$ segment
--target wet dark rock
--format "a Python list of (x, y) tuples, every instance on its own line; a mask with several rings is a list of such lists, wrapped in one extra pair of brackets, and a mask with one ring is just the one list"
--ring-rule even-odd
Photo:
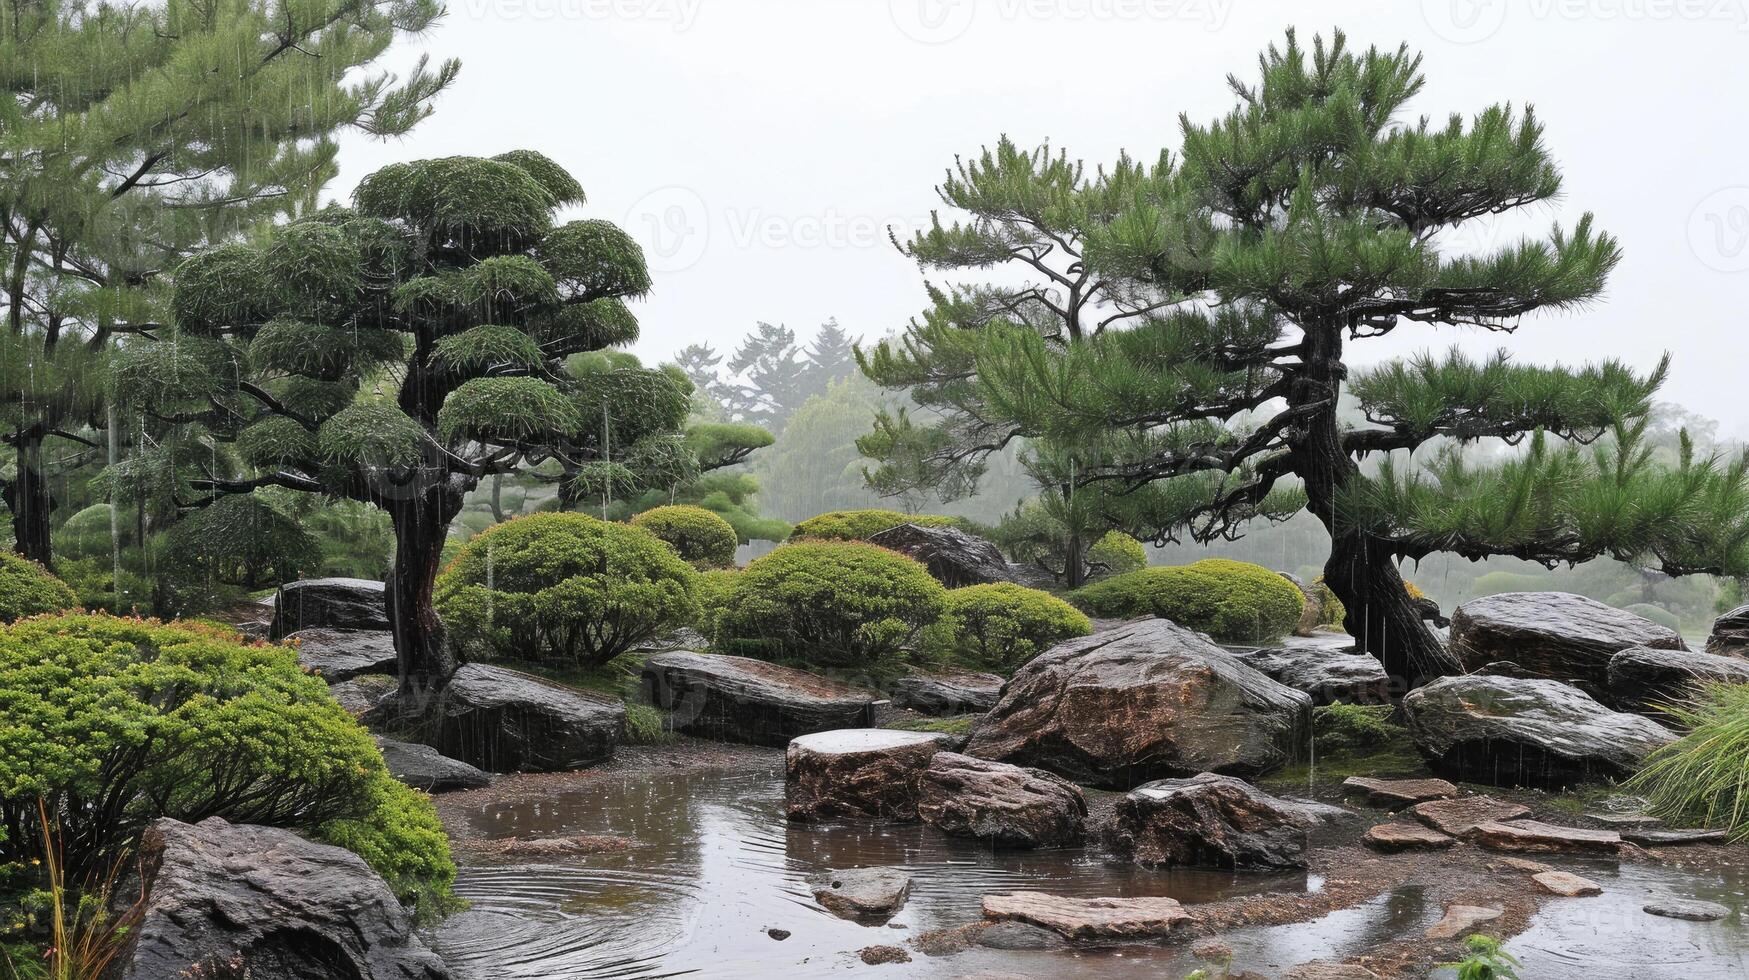
[(1201, 635), (1165, 620), (1149, 619), (1058, 644), (1020, 668), (1009, 681), (997, 706), (978, 723), (965, 750), (966, 754), (1046, 769), (1085, 784), (1125, 790), (1144, 780), (1212, 772), (1255, 776), (1300, 758), (1309, 742), (1311, 699), (1264, 676)]
[(1166, 936), (1193, 918), (1175, 899), (1161, 897), (1109, 898), (1080, 898), (1036, 892), (1017, 892), (1012, 894), (984, 896), (983, 911), (986, 919), (1019, 921), (1051, 930), (1070, 939), (1145, 939)]
[(1452, 798), (1458, 796), (1459, 790), (1454, 784), (1442, 779), (1381, 779), (1357, 776), (1346, 779), (1343, 784), (1344, 791), (1350, 795), (1365, 795), (1372, 805), (1395, 809), (1428, 801)]
[(383, 631), (319, 628), (311, 628), (292, 633), (285, 638), (287, 642), (295, 642), (300, 665), (332, 684), (341, 683), (362, 675), (373, 674), (392, 675), (398, 673), (398, 663), (391, 633)]
[(978, 945), (994, 949), (1009, 951), (1042, 951), (1066, 949), (1069, 944), (1061, 935), (1054, 931), (1019, 921), (1010, 920), (995, 922), (983, 929), (977, 938)]
[(431, 744), (443, 754), (490, 772), (556, 772), (583, 768), (609, 759), (625, 732), (626, 710), (620, 701), (564, 686), (525, 674), (485, 664), (467, 664), (457, 671), (438, 696), (432, 719)]
[(327, 628), (379, 631), (389, 630), (384, 582), (346, 578), (302, 580), (283, 584), (277, 592), (268, 634), (278, 640), (300, 630)]
[(364, 674), (347, 681), (330, 686), (330, 692), (340, 706), (366, 727), (375, 730), (390, 722), (395, 711), (399, 683), (394, 677), (377, 674)]
[(1599, 822), (1612, 829), (1622, 830), (1648, 828), (1660, 825), (1663, 821), (1659, 818), (1642, 812), (1620, 813), (1593, 812), (1584, 814), (1589, 819)]
[(446, 757), (430, 746), (409, 743), (378, 737), (376, 741), (391, 775), (408, 786), (430, 793), (480, 788), (490, 784), (490, 775), (466, 763)]
[(1504, 914), (1504, 909), (1463, 905), (1453, 905), (1446, 908), (1444, 917), (1428, 929), (1425, 934), (1429, 939), (1452, 939), (1457, 938), (1485, 923), (1498, 918)]
[(1276, 798), (1235, 777), (1204, 773), (1187, 779), (1158, 780), (1138, 786), (1117, 804), (1106, 833), (1114, 848), (1139, 863), (1150, 865), (1224, 868), (1306, 868), (1307, 823), (1296, 806)]
[(650, 656), (642, 671), (643, 699), (672, 713), (672, 727), (686, 733), (716, 740), (785, 747), (796, 736), (832, 730), (873, 726), (875, 693), (802, 671), (747, 658), (679, 651)]
[(937, 752), (917, 778), (917, 808), (921, 819), (949, 834), (978, 838), (997, 846), (1029, 848), (1080, 843), (1084, 836), (1087, 808), (1080, 788), (1048, 772), (947, 752)]
[(1234, 652), (1239, 659), (1277, 682), (1310, 695), (1315, 705), (1327, 705), (1337, 701), (1349, 704), (1386, 704), (1390, 702), (1390, 679), (1380, 662), (1371, 656), (1346, 650), (1347, 642), (1318, 637), (1310, 639), (1290, 638), (1283, 646)]
[(983, 673), (960, 673), (953, 674), (915, 675), (902, 678), (894, 683), (891, 698), (895, 706), (934, 716), (955, 716), (965, 714), (981, 714), (996, 706), (1005, 680), (1000, 675)]
[(1393, 822), (1370, 827), (1362, 839), (1367, 845), (1381, 851), (1392, 852), (1449, 848), (1456, 843), (1456, 839), (1436, 830), (1418, 824), (1403, 822)]
[(1739, 654), (1749, 654), (1749, 604), (1745, 604), (1723, 614), (1716, 619), (1706, 645), (1707, 652), (1720, 655)]
[(1645, 904), (1642, 910), (1652, 915), (1688, 921), (1703, 922), (1717, 921), (1727, 918), (1731, 911), (1728, 907), (1714, 903), (1696, 900), (1672, 899), (1662, 899)]
[(909, 896), (912, 880), (910, 875), (900, 870), (888, 868), (861, 868), (829, 872), (809, 878), (809, 885), (815, 899), (820, 905), (841, 918), (866, 923), (881, 924), (903, 907)]
[(1721, 829), (1673, 829), (1667, 830), (1625, 829), (1620, 832), (1623, 840), (1640, 847), (1660, 847), (1728, 843), (1729, 833)]
[(1578, 595), (1555, 592), (1523, 592), (1501, 594), (1474, 599), (1459, 606), (1453, 616), (1450, 648), (1469, 672), (1501, 660), (1511, 661), (1529, 676), (1574, 683), (1595, 694), (1606, 689), (1608, 661), (1617, 651), (1636, 646), (1681, 650), (1687, 647), (1678, 632), (1639, 616)]
[(163, 818), (147, 829), (140, 851), (146, 894), (143, 919), (131, 930), (110, 974), (122, 980), (165, 980), (176, 977), (248, 975), (253, 980), (307, 980), (337, 976), (359, 980), (444, 980), (452, 975), (416, 934), (407, 913), (384, 882), (353, 852), (308, 841), (289, 831), (231, 823), (211, 817), (195, 826)]
[(1493, 850), (1526, 853), (1583, 853), (1614, 854), (1619, 851), (1622, 838), (1617, 832), (1559, 826), (1532, 820), (1482, 823), (1471, 831), (1470, 836), (1476, 843)]
[(905, 821), (918, 819), (918, 777), (943, 746), (943, 735), (883, 729), (852, 729), (804, 735), (792, 740), (786, 751), (786, 812), (791, 820), (874, 817)]
[(769, 938), (778, 941), (782, 941), (787, 939), (792, 935), (791, 931), (779, 928), (771, 928), (764, 931)]
[(925, 565), (931, 574), (950, 588), (1011, 581), (1008, 562), (994, 544), (985, 539), (950, 526), (927, 527), (915, 524), (903, 524), (870, 536), (869, 542), (907, 555)]
[(690, 627), (683, 627), (673, 632), (655, 637), (638, 644), (632, 648), (632, 652), (649, 653), (676, 651), (688, 651), (701, 652), (709, 649), (710, 641), (701, 631)]
[(1648, 753), (1674, 740), (1672, 733), (1642, 716), (1612, 711), (1576, 688), (1555, 681), (1471, 675), (1442, 678), (1407, 695), (1402, 705), (1413, 740), (1435, 770), (1459, 778), (1498, 785), (1555, 788), (1604, 777), (1624, 776), (1636, 770)]
[(1323, 616), (1323, 590), (1310, 587), (1299, 576), (1281, 571), (1281, 576), (1289, 581), (1302, 595), (1304, 602), (1301, 616), (1293, 631), (1296, 637), (1312, 637), (1316, 635)]
[(1617, 653), (1609, 661), (1607, 675), (1608, 702), (1619, 710), (1649, 713), (1660, 718), (1659, 706), (1689, 700), (1709, 682), (1732, 683), (1749, 683), (1749, 660), (1743, 657), (1632, 646)]

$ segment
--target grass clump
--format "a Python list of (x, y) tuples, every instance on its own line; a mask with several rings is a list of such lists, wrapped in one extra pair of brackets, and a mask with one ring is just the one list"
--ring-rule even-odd
[(1686, 734), (1678, 740), (1653, 752), (1625, 789), (1646, 796), (1649, 812), (1675, 822), (1726, 828), (1734, 840), (1749, 840), (1749, 685), (1709, 684), (1693, 703), (1669, 706), (1666, 710)]

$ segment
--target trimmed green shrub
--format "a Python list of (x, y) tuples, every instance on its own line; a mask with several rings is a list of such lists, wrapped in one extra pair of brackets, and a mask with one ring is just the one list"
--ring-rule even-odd
[(1726, 828), (1735, 840), (1749, 840), (1749, 684), (1712, 684), (1695, 703), (1668, 706), (1667, 711), (1678, 727), (1688, 733), (1675, 742), (1654, 751), (1627, 785), (1628, 791), (1646, 796), (1649, 812), (1679, 824)]
[(8, 552), (0, 551), (0, 624), (9, 623), (25, 617), (65, 611), (78, 605), (78, 599), (73, 589), (38, 564)]
[(874, 668), (909, 651), (941, 642), (935, 629), (947, 606), (947, 590), (919, 563), (898, 553), (862, 543), (821, 541), (787, 544), (750, 563), (736, 578), (734, 588), (717, 619), (714, 636), (718, 647), (727, 653), (820, 666)]
[(1189, 565), (1151, 568), (1114, 577), (1079, 589), (1072, 597), (1077, 605), (1093, 615), (1118, 619), (1152, 614), (1224, 640), (1267, 640), (1291, 633), (1304, 607), (1304, 596), (1291, 582), (1271, 570), (1252, 564), (1226, 559), (1206, 559)]
[(654, 508), (639, 514), (632, 519), (631, 524), (644, 529), (673, 547), (681, 558), (701, 569), (720, 569), (734, 565), (739, 539), (733, 526), (717, 514), (702, 507), (687, 505), (671, 505)]
[(697, 596), (700, 608), (700, 614), (697, 621), (697, 629), (709, 638), (715, 635), (718, 620), (730, 603), (741, 574), (737, 569), (720, 569), (700, 573), (697, 579)]
[(291, 828), (360, 853), (402, 898), (434, 913), (450, 901), (454, 869), (441, 825), (429, 800), (393, 779), (369, 734), (334, 701), (325, 682), (303, 671), (289, 648), (240, 642), (235, 634), (203, 626), (80, 614), (30, 620), (0, 629), (0, 824), (13, 832), (0, 840), (0, 864), (33, 859), (43, 852), (37, 800), (44, 799), (56, 819), (70, 881), (108, 868), (134, 846), (145, 827), (160, 816), (194, 822), (215, 815), (231, 821)]
[(958, 658), (979, 665), (1008, 669), (1016, 667), (1058, 642), (1091, 633), (1091, 624), (1085, 615), (1065, 601), (1046, 592), (1008, 583), (968, 586), (949, 591), (946, 623), (951, 632), (951, 650)]
[(1141, 542), (1124, 532), (1114, 530), (1106, 533), (1087, 550), (1087, 563), (1104, 575), (1120, 575), (1145, 569), (1148, 564), (1146, 549)]
[(912, 515), (888, 510), (870, 509), (864, 510), (828, 512), (798, 523), (791, 532), (790, 540), (812, 539), (854, 541), (865, 540), (883, 531), (908, 523), (929, 527), (959, 525), (958, 519), (940, 515)]
[(540, 513), (509, 520), (473, 538), (437, 578), (435, 603), (451, 637), (465, 655), (476, 658), (512, 658), (585, 666), (603, 665), (639, 643), (697, 620), (696, 572), (667, 545), (645, 530), (573, 513)]

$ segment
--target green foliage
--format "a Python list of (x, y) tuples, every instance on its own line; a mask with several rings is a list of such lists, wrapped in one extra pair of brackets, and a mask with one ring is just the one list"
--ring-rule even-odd
[(1667, 711), (1678, 728), (1686, 732), (1679, 740), (1652, 753), (1627, 787), (1649, 799), (1649, 811), (1678, 823), (1727, 828), (1736, 840), (1749, 839), (1749, 685), (1716, 684), (1707, 686), (1704, 695), (1692, 703), (1667, 706)]
[(1393, 710), (1391, 705), (1351, 705), (1339, 702), (1316, 707), (1313, 712), (1314, 733), (1319, 752), (1363, 752), (1385, 744), (1393, 739), (1399, 731), (1387, 722)]
[(377, 404), (356, 404), (343, 410), (322, 424), (318, 434), (318, 450), (325, 460), (339, 466), (349, 465), (371, 467), (406, 467), (415, 465), (423, 458), (427, 439), (427, 431), (397, 407)]
[(1155, 615), (1224, 640), (1269, 640), (1291, 633), (1304, 607), (1304, 598), (1298, 589), (1279, 574), (1257, 565), (1223, 559), (1208, 559), (1184, 566), (1156, 567), (1107, 579), (1079, 590), (1071, 596), (1076, 604), (1095, 616), (1115, 618)]
[(469, 656), (537, 660), (580, 666), (602, 665), (642, 642), (697, 620), (696, 572), (668, 546), (646, 531), (573, 513), (543, 513), (512, 519), (472, 539), (437, 579), (435, 603), (454, 641)]
[(10, 623), (22, 618), (65, 611), (78, 605), (78, 599), (73, 590), (38, 564), (7, 552), (0, 552), (0, 624)]
[(651, 509), (639, 514), (630, 522), (635, 526), (644, 529), (673, 547), (680, 557), (702, 570), (733, 566), (739, 541), (734, 528), (720, 516), (701, 507), (682, 505), (673, 505)]
[(957, 518), (932, 515), (915, 515), (886, 510), (858, 510), (854, 511), (839, 511), (817, 515), (795, 525), (790, 536), (792, 540), (806, 539), (860, 541), (886, 530), (909, 523), (927, 527), (954, 526), (958, 524)]
[(697, 595), (701, 614), (695, 626), (708, 638), (716, 635), (719, 621), (733, 600), (741, 572), (735, 569), (719, 569), (702, 572), (697, 578)]
[(391, 778), (369, 734), (334, 701), (321, 679), (305, 674), (287, 648), (241, 644), (235, 634), (191, 624), (171, 625), (95, 614), (30, 620), (0, 630), (0, 820), (22, 832), (0, 842), (0, 863), (30, 859), (41, 852), (40, 834), (30, 829), (38, 799), (46, 800), (59, 825), (66, 863), (76, 877), (108, 865), (131, 848), (148, 823), (162, 816), (194, 821), (215, 815), (234, 821), (289, 827), (359, 851), (402, 897), (436, 912), (447, 899), (454, 872), (441, 826), (429, 801)]
[(1045, 592), (1007, 583), (996, 583), (949, 590), (945, 622), (951, 633), (951, 650), (961, 661), (1006, 670), (1020, 666), (1038, 653), (1063, 640), (1090, 634), (1092, 627), (1086, 616), (1063, 600)]
[(1500, 939), (1477, 933), (1466, 938), (1465, 945), (1469, 955), (1461, 962), (1441, 964), (1442, 968), (1454, 969), (1458, 980), (1519, 980), (1515, 971), (1518, 961), (1504, 951)]
[(446, 442), (452, 443), (467, 439), (510, 445), (538, 442), (549, 433), (570, 434), (579, 430), (583, 423), (576, 407), (551, 384), (536, 378), (518, 377), (470, 378), (449, 395), (438, 415), (438, 431)]
[(361, 213), (379, 218), (402, 221), (458, 243), (465, 249), (490, 248), (512, 251), (529, 246), (551, 226), (551, 213), (558, 202), (542, 181), (512, 162), (465, 157), (454, 157), (389, 165), (362, 179), (353, 197)]
[(1142, 543), (1124, 532), (1114, 530), (1106, 533), (1088, 549), (1087, 560), (1089, 565), (1108, 575), (1119, 575), (1141, 570), (1147, 567), (1148, 561), (1147, 552)]
[(166, 536), (164, 559), (172, 597), (169, 604), (182, 614), (204, 612), (214, 604), (215, 586), (229, 585), (252, 590), (289, 581), (316, 570), (322, 560), (317, 543), (304, 528), (257, 495), (223, 497), (171, 527)]
[(978, 718), (975, 714), (957, 717), (943, 718), (903, 718), (885, 726), (894, 730), (928, 732), (955, 735), (969, 735)]
[(651, 284), (641, 247), (625, 232), (609, 222), (597, 220), (572, 221), (551, 231), (535, 249), (535, 255), (553, 274), (561, 289), (588, 299), (603, 297), (641, 297), (649, 291)]
[(798, 662), (814, 666), (878, 669), (909, 652), (940, 643), (937, 623), (948, 607), (947, 590), (920, 564), (900, 554), (866, 544), (840, 541), (803, 541), (785, 545), (750, 563), (737, 577), (727, 606), (718, 614), (714, 641), (724, 652), (770, 660)]

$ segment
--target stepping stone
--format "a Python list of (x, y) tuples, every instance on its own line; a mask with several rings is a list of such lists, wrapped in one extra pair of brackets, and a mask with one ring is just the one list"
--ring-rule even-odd
[(1718, 921), (1728, 917), (1731, 911), (1728, 907), (1714, 903), (1695, 900), (1673, 899), (1666, 899), (1647, 903), (1642, 909), (1652, 915), (1689, 921), (1702, 922)]
[(840, 818), (884, 818), (910, 822), (918, 818), (918, 777), (951, 736), (933, 733), (878, 729), (852, 729), (803, 735), (791, 741), (786, 752), (786, 812), (790, 820), (805, 821)]
[(1404, 822), (1396, 822), (1373, 826), (1364, 835), (1365, 843), (1378, 850), (1386, 852), (1395, 852), (1408, 850), (1449, 848), (1456, 843), (1455, 838), (1422, 825)]
[(1532, 880), (1538, 887), (1552, 894), (1567, 897), (1576, 897), (1601, 894), (1603, 889), (1593, 881), (1571, 873), (1551, 870), (1533, 875)]
[(1522, 805), (1493, 799), (1487, 796), (1470, 796), (1453, 799), (1433, 801), (1417, 804), (1412, 809), (1413, 814), (1423, 822), (1447, 834), (1460, 837), (1467, 835), (1476, 827), (1482, 824), (1516, 819), (1529, 816), (1530, 810)]
[(991, 924), (978, 935), (978, 945), (993, 949), (1017, 951), (1059, 950), (1067, 947), (1067, 941), (1055, 931), (1018, 921), (1002, 921)]
[(1308, 963), (1291, 968), (1282, 975), (1282, 980), (1378, 980), (1378, 975), (1365, 967), (1355, 964), (1342, 964)]
[(814, 898), (820, 905), (841, 918), (861, 922), (882, 923), (903, 907), (909, 895), (912, 879), (908, 873), (888, 868), (863, 868), (838, 871), (811, 877), (809, 883)]
[(1689, 830), (1677, 829), (1675, 830), (1630, 830), (1622, 832), (1622, 838), (1630, 843), (1645, 847), (1728, 843), (1728, 831), (1712, 829), (1695, 829)]
[(1352, 795), (1366, 795), (1370, 803), (1394, 809), (1419, 803), (1456, 797), (1460, 791), (1455, 785), (1443, 779), (1420, 779), (1390, 780), (1365, 777), (1349, 777), (1342, 785)]
[(1425, 936), (1431, 939), (1451, 939), (1459, 937), (1480, 925), (1498, 918), (1504, 914), (1504, 909), (1461, 905), (1452, 905), (1447, 908), (1444, 917), (1427, 930)]
[(1017, 892), (1010, 894), (986, 895), (982, 901), (985, 918), (1000, 920), (1015, 920), (1050, 929), (1070, 939), (1130, 939), (1163, 937), (1193, 918), (1178, 901), (1166, 897), (1106, 898), (1080, 898), (1036, 892)]
[(1512, 869), (1532, 874), (1539, 874), (1556, 870), (1552, 867), (1543, 863), (1515, 857), (1505, 857), (1500, 860), (1499, 865)]
[(1531, 820), (1479, 824), (1473, 831), (1474, 839), (1484, 847), (1497, 850), (1539, 853), (1617, 853), (1623, 838), (1615, 832), (1558, 826)]
[(1586, 817), (1612, 828), (1620, 830), (1654, 827), (1662, 824), (1662, 819), (1643, 813), (1587, 813)]

